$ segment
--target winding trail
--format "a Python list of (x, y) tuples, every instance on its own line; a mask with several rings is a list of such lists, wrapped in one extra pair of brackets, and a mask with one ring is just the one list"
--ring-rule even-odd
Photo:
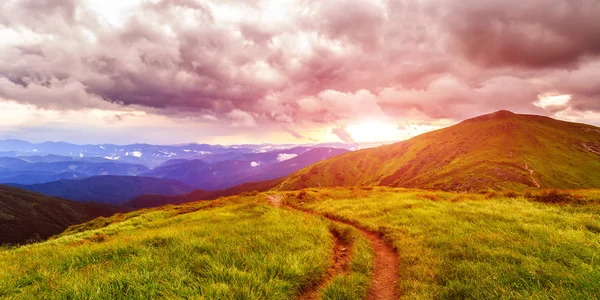
[(533, 175), (534, 173), (533, 169), (531, 169), (529, 168), (527, 163), (525, 163), (525, 169), (530, 172), (530, 176), (532, 180), (536, 186), (538, 188), (542, 187), (541, 186), (534, 177)]
[[(380, 233), (370, 231), (351, 222), (345, 221), (329, 215), (319, 214), (315, 212), (284, 204), (282, 204), (282, 195), (270, 195), (266, 197), (270, 204), (276, 207), (283, 207), (287, 209), (311, 215), (321, 216), (333, 222), (339, 223), (351, 226), (358, 230), (364, 237), (368, 239), (374, 252), (373, 271), (373, 275), (370, 287), (367, 296), (367, 300), (396, 300), (400, 298), (400, 293), (398, 287), (398, 274), (397, 269), (399, 265), (399, 259), (393, 247), (385, 242), (382, 238)], [(340, 268), (335, 266), (331, 267), (325, 279), (317, 286), (313, 289), (304, 292), (298, 299), (317, 299), (322, 289), (338, 274), (342, 272), (348, 272), (350, 261), (349, 255), (346, 256), (348, 266)], [(335, 262), (339, 251), (338, 246), (340, 239), (336, 237), (336, 244), (332, 260)], [(350, 249), (349, 245), (341, 245), (342, 248)]]
[(326, 288), (336, 275), (344, 273), (348, 274), (350, 270), (351, 258), (350, 254), (351, 244), (344, 242), (334, 233), (334, 250), (332, 255), (330, 258), (330, 263), (327, 272), (322, 280), (317, 284), (302, 292), (302, 294), (296, 299), (303, 300), (314, 300), (319, 299), (323, 289)]

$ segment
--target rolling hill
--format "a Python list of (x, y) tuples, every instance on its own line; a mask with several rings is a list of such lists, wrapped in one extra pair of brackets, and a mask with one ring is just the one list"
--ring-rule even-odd
[(286, 177), (278, 188), (282, 190), (294, 190), (309, 187), (320, 187), (370, 185), (463, 191), (500, 190), (535, 188), (558, 188), (563, 189), (600, 187), (600, 128), (589, 125), (560, 121), (542, 116), (517, 114), (507, 111), (499, 111), (494, 113), (470, 119), (453, 126), (424, 134), (399, 143), (349, 153), (334, 157), (303, 169)]
[(131, 176), (95, 176), (77, 180), (61, 180), (47, 183), (31, 185), (11, 185), (13, 186), (47, 195), (60, 197), (76, 201), (85, 202), (90, 201), (118, 205), (134, 197), (144, 194), (153, 194), (168, 195), (187, 194), (195, 189), (179, 181), (174, 180)]
[(85, 222), (100, 216), (109, 216), (119, 212), (123, 212), (127, 209), (92, 203), (81, 203), (44, 195), (12, 187), (0, 185), (0, 244), (8, 244), (23, 243), (31, 240), (46, 238), (64, 231), (68, 226)]

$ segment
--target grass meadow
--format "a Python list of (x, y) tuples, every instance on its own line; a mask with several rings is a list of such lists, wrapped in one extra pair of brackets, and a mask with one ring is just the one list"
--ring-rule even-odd
[(349, 272), (336, 275), (322, 291), (321, 296), (322, 299), (336, 300), (349, 299), (365, 299), (369, 288), (374, 266), (373, 265), (374, 254), (369, 241), (357, 230), (350, 226), (341, 224), (330, 223), (330, 231), (336, 233), (342, 240), (351, 245), (351, 259)]
[[(13, 299), (49, 298), (66, 299), (293, 299), (318, 286), (321, 299), (366, 299), (373, 271), (373, 251), (368, 240), (354, 227), (329, 221), (322, 217), (268, 205), (265, 193), (136, 211), (73, 226), (62, 234), (44, 242), (18, 247), (0, 247), (0, 298)], [(600, 190), (559, 192), (463, 194), (377, 187), (350, 188), (311, 189), (281, 193), (284, 203), (350, 222), (380, 233), (396, 248), (399, 258), (399, 287), (403, 299), (600, 299)], [(346, 272), (327, 276), (335, 242), (334, 235), (350, 246), (350, 266)]]
[(87, 223), (70, 227), (65, 233), (45, 242), (17, 247), (0, 249), (0, 298), (15, 299), (49, 298), (58, 299), (166, 299), (188, 298), (201, 299), (291, 299), (316, 286), (322, 285), (333, 250), (333, 232), (350, 245), (351, 260), (349, 272), (332, 277), (319, 294), (322, 299), (360, 299), (365, 297), (369, 287), (373, 253), (367, 240), (350, 226), (338, 225), (320, 217), (267, 205), (263, 195), (231, 198), (137, 211), (106, 218), (101, 217)]
[(328, 223), (322, 219), (264, 205), (252, 199), (235, 197), (230, 199), (152, 210), (96, 220), (86, 225), (88, 230), (76, 227), (59, 237), (49, 241), (0, 251), (0, 298), (124, 299), (194, 298), (219, 299), (289, 299), (320, 280), (327, 268), (332, 239)]
[(502, 193), (468, 194), (378, 188), (328, 189), (324, 190), (314, 189), (288, 193), (285, 201), (289, 204), (351, 222), (372, 230), (381, 232), (393, 244), (399, 255), (400, 290), (404, 299), (600, 299), (600, 204), (598, 191), (549, 192), (533, 194)]

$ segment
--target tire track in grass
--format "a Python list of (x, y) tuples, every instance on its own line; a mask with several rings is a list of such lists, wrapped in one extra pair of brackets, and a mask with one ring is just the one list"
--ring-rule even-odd
[[(277, 203), (277, 207), (283, 206), (284, 208), (312, 215), (320, 216), (334, 222), (351, 226), (360, 232), (364, 237), (368, 239), (374, 252), (374, 259), (373, 263), (374, 267), (372, 281), (367, 296), (367, 300), (395, 300), (400, 298), (400, 293), (398, 287), (398, 271), (399, 261), (398, 256), (393, 247), (385, 242), (382, 238), (380, 233), (370, 231), (351, 222), (346, 221), (327, 215), (320, 214), (288, 205), (282, 203), (282, 195), (270, 195), (266, 197), (271, 204)], [(335, 275), (340, 273), (334, 273), (333, 275), (329, 274), (326, 281), (317, 287), (317, 291), (312, 297), (318, 297), (319, 293)], [(304, 294), (298, 299), (318, 299), (316, 298), (303, 298)], [(348, 263), (351, 261), (348, 256)]]

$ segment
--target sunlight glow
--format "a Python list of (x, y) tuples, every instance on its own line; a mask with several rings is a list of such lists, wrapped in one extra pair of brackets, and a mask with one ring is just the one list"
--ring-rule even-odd
[(557, 95), (549, 95), (545, 94), (547, 95), (539, 95), (538, 97), (538, 101), (533, 104), (544, 109), (551, 106), (561, 106), (566, 104), (571, 100), (572, 96), (567, 94)]
[(393, 141), (401, 139), (402, 132), (398, 130), (397, 125), (393, 124), (389, 124), (378, 122), (368, 122), (364, 123), (348, 126), (346, 130), (347, 130), (354, 140), (358, 142), (368, 142), (389, 141)]
[(98, 15), (101, 21), (108, 25), (119, 27), (123, 26), (125, 21), (127, 17), (127, 13), (137, 6), (143, 1), (139, 0), (129, 0), (125, 1), (121, 0), (85, 0), (85, 6), (90, 10)]

